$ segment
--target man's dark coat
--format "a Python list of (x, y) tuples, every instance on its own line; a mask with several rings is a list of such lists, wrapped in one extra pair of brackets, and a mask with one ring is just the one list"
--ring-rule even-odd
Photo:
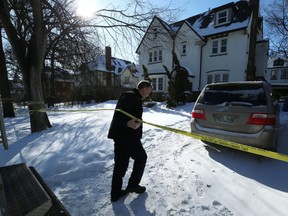
[[(142, 135), (142, 123), (140, 127), (135, 130), (131, 128), (127, 127), (127, 122), (132, 119), (119, 111), (115, 111), (114, 114), (110, 127), (108, 134), (108, 138), (113, 139), (124, 139), (129, 137), (132, 138), (141, 139)], [(116, 106), (116, 109), (120, 109), (132, 115), (137, 118), (142, 120), (143, 107), (142, 106), (142, 98), (137, 89), (132, 89), (134, 90), (123, 93), (120, 97)]]

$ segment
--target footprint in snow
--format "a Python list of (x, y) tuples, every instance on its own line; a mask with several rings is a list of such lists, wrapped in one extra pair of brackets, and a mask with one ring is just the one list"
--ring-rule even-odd
[(219, 201), (214, 200), (214, 202), (213, 200), (211, 207), (209, 204), (208, 206), (202, 205), (201, 207), (202, 211), (207, 212), (209, 212), (209, 215), (214, 216), (233, 216), (233, 213), (219, 202)]
[(202, 178), (197, 175), (195, 175), (196, 181), (195, 179), (196, 189), (197, 194), (199, 197), (203, 197), (204, 195), (204, 182)]

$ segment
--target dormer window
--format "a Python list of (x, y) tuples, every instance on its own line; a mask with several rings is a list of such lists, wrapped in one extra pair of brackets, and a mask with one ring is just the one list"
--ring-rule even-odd
[(275, 60), (274, 59), (273, 66), (284, 66), (284, 60), (280, 58), (279, 58)]
[(225, 9), (225, 10), (220, 11), (215, 14), (215, 25), (218, 26), (216, 25), (221, 25), (226, 24), (230, 22), (229, 9)]

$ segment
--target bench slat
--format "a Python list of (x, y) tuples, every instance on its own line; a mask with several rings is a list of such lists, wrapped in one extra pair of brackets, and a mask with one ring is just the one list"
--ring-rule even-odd
[(0, 168), (0, 172), (2, 179), (4, 189), (6, 206), (5, 210), (7, 215), (20, 216), (26, 215), (27, 216), (36, 216), (44, 215), (49, 209), (53, 205), (50, 198), (41, 185), (34, 176), (30, 169), (24, 164), (19, 164)]

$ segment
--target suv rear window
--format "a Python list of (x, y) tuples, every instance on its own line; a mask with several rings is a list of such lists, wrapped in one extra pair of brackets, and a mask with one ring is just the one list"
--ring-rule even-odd
[(210, 85), (206, 87), (204, 92), (199, 99), (198, 103), (209, 105), (220, 105), (249, 106), (253, 106), (268, 105), (265, 97), (265, 93), (262, 85), (240, 84), (232, 84), (234, 85), (228, 84), (230, 85)]

